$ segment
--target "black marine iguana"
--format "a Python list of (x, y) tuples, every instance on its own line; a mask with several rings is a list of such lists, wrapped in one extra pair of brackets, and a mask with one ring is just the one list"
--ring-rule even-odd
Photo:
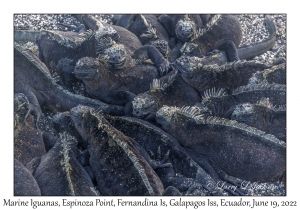
[[(114, 127), (133, 139), (141, 145), (150, 155), (152, 159), (160, 160), (165, 158), (160, 154), (168, 153), (168, 160), (172, 165), (172, 167), (159, 167), (155, 170), (159, 175), (165, 187), (172, 185), (179, 189), (183, 193), (187, 193), (188, 189), (201, 186), (208, 191), (209, 195), (219, 195), (223, 194), (222, 190), (217, 188), (217, 183), (220, 182), (229, 181), (228, 178), (223, 179), (223, 177), (220, 178), (216, 172), (206, 160), (200, 157), (197, 158), (197, 162), (187, 154), (184, 148), (179, 145), (176, 139), (156, 126), (152, 124), (142, 120), (130, 117), (115, 117), (107, 115), (105, 117)], [(244, 195), (244, 192), (241, 192), (238, 188), (234, 193), (230, 188), (230, 184), (226, 184), (229, 190), (224, 190), (231, 194), (238, 195)], [(157, 154), (155, 159), (154, 153), (157, 149)], [(238, 184), (231, 181), (236, 185)]]
[[(97, 112), (92, 108), (84, 106), (77, 106), (71, 110), (71, 118), (76, 128), (83, 138), (87, 140), (89, 144), (88, 148), (90, 155), (90, 164), (95, 174), (100, 192), (104, 195), (161, 195), (163, 192), (163, 186), (160, 180), (155, 173), (138, 148), (137, 144), (132, 138), (128, 137), (116, 129), (107, 122), (103, 115)], [(158, 163), (163, 167), (165, 165)]]
[(131, 56), (133, 52), (143, 46), (142, 45), (142, 44), (136, 35), (125, 28), (119, 26), (103, 23), (98, 20), (98, 19), (91, 15), (74, 15), (77, 19), (77, 20), (83, 24), (86, 30), (86, 31), (91, 30), (95, 32), (100, 31), (101, 31), (106, 28), (110, 30), (111, 31), (115, 31), (116, 34), (118, 34), (118, 40), (114, 40), (120, 44), (123, 44), (128, 50)]
[(209, 159), (213, 161), (223, 170), (230, 175), (242, 179), (252, 181), (273, 181), (278, 180), (285, 175), (286, 167), (286, 143), (271, 135), (257, 129), (235, 121), (214, 117), (213, 116), (205, 118), (201, 115), (198, 107), (178, 108), (165, 106), (157, 112), (156, 120), (162, 127), (166, 131), (172, 134), (178, 141), (181, 145), (204, 155)]
[(32, 104), (31, 112), (33, 112), (36, 117), (36, 124), (42, 114), (40, 106), (44, 106), (50, 108), (53, 112), (62, 111), (67, 111), (76, 106), (80, 104), (86, 105), (101, 109), (105, 112), (110, 112), (111, 114), (122, 115), (123, 113), (123, 107), (105, 104), (105, 103), (100, 101), (73, 94), (65, 90), (53, 81), (46, 66), (32, 53), (22, 48), (19, 44), (15, 43), (14, 46), (14, 93), (23, 93), (27, 97), (30, 104)]
[(25, 165), (29, 162), (36, 157), (40, 157), (46, 153), (45, 146), (44, 144), (41, 130), (37, 129), (33, 117), (30, 113), (31, 109), (31, 105), (28, 100), (26, 96), (22, 93), (14, 94), (14, 158), (20, 162), (21, 164)]
[(32, 175), (26, 167), (16, 159), (14, 159), (14, 196), (39, 196), (41, 195), (41, 191), (36, 181)]
[(116, 44), (104, 51), (105, 54), (100, 55), (101, 59), (97, 59), (85, 57), (79, 60), (76, 65), (74, 72), (77, 78), (81, 79), (85, 83), (87, 92), (89, 94), (93, 97), (102, 100), (106, 103), (120, 105), (126, 105), (126, 108), (131, 106), (130, 104), (136, 94), (144, 92), (148, 90), (146, 84), (150, 84), (152, 80), (159, 77), (159, 72), (157, 66), (161, 69), (161, 72), (167, 71), (168, 67), (168, 63), (158, 51), (152, 46), (145, 46), (141, 48), (139, 56), (144, 57), (149, 57), (155, 62), (156, 66), (149, 64), (135, 64), (134, 61), (124, 48), (123, 45)]
[(269, 102), (277, 106), (281, 106), (286, 104), (286, 86), (278, 84), (250, 84), (250, 85), (238, 87), (237, 89), (233, 90), (232, 94), (228, 95), (223, 88), (218, 89), (212, 88), (204, 91), (202, 99), (202, 104), (210, 110), (213, 116), (230, 118), (230, 114), (232, 113), (232, 109), (237, 105), (245, 103), (255, 104), (259, 102), (263, 98), (268, 98)]
[[(270, 37), (264, 41), (238, 48), (242, 37), (240, 25), (238, 21), (234, 16), (230, 15), (215, 15), (210, 21), (206, 27), (199, 30), (197, 34), (194, 35), (193, 41), (183, 42), (179, 42), (176, 47), (172, 48), (172, 51), (169, 59), (171, 63), (177, 58), (183, 55), (195, 56), (200, 57), (204, 55), (211, 55), (216, 53), (220, 50), (228, 50), (222, 48), (218, 49), (221, 44), (227, 41), (231, 41), (233, 43), (229, 45), (229, 51), (237, 52), (237, 56), (232, 56), (241, 59), (249, 59), (256, 56), (261, 54), (272, 48), (275, 43), (276, 39), (276, 27), (272, 20), (269, 16), (265, 16), (265, 23), (270, 33)], [(228, 61), (232, 61), (230, 53), (227, 53), (227, 57), (224, 63), (228, 60)], [(234, 28), (239, 28), (236, 30), (231, 30)]]
[(34, 176), (41, 190), (41, 195), (52, 196), (94, 196), (98, 195), (94, 188), (94, 186), (89, 176), (82, 166), (79, 163), (76, 158), (75, 151), (77, 142), (75, 138), (64, 133), (61, 134), (59, 139), (51, 150), (47, 152), (43, 157), (42, 155), (41, 161), (35, 172)]
[(286, 141), (286, 110), (285, 106), (280, 106), (277, 108), (270, 103), (268, 98), (262, 98), (259, 102), (255, 104), (245, 103), (236, 105), (231, 114), (231, 119), (236, 121), (241, 122), (275, 136), (282, 141)]
[(137, 95), (132, 102), (133, 114), (134, 117), (150, 119), (155, 117), (156, 111), (164, 105), (173, 106), (180, 106), (178, 107), (187, 106), (192, 106), (201, 101), (201, 98), (198, 92), (192, 87), (185, 82), (183, 80), (179, 74), (177, 70), (172, 71), (163, 77), (159, 79), (154, 79), (152, 83), (150, 84), (150, 88), (147, 92)]
[(168, 57), (170, 50), (169, 45), (168, 47), (169, 37), (168, 33), (166, 30), (157, 19), (154, 15), (129, 14), (131, 15), (121, 15), (116, 23), (116, 25), (123, 27), (127, 29), (136, 35), (140, 40), (143, 45), (148, 44), (153, 45), (161, 52), (164, 57)]
[[(139, 49), (142, 45), (138, 38), (131, 32), (121, 27), (114, 27), (108, 24), (104, 25), (100, 21), (94, 20), (96, 21), (94, 30), (81, 30), (80, 34), (74, 31), (53, 31), (49, 30), (35, 31), (14, 31), (14, 37), (15, 41), (31, 41), (37, 44), (39, 49), (39, 59), (46, 64), (48, 68), (53, 68), (61, 74), (64, 83), (67, 87), (71, 87), (72, 83), (77, 80), (72, 73), (76, 63), (79, 59), (86, 56), (97, 58), (97, 53), (101, 39), (109, 37), (114, 41), (119, 43), (125, 45), (131, 56), (135, 50)], [(93, 21), (88, 18), (84, 18), (90, 22)]]
[(248, 84), (261, 84), (265, 83), (272, 84), (281, 84), (286, 85), (286, 62), (279, 64), (271, 67), (262, 71), (259, 71), (253, 74), (251, 78), (249, 80)]
[(221, 61), (218, 66), (216, 58), (210, 57), (209, 59), (205, 58), (191, 57), (182, 57), (177, 59), (175, 63), (173, 64), (176, 69), (178, 69), (181, 76), (185, 82), (195, 88), (200, 94), (207, 89), (214, 87), (218, 89), (221, 88), (226, 88), (229, 93), (231, 93), (233, 89), (238, 87), (244, 85), (248, 84), (249, 78), (251, 78), (252, 74), (259, 70), (262, 70), (268, 68), (267, 66), (263, 64), (256, 61), (240, 61), (232, 62), (221, 65)]

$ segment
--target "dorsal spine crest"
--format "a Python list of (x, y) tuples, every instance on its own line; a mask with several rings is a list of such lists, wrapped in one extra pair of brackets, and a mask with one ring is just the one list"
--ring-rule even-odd
[(63, 170), (66, 174), (66, 177), (71, 195), (74, 196), (75, 196), (75, 192), (71, 177), (72, 168), (69, 161), (70, 161), (70, 156), (69, 152), (71, 149), (71, 145), (73, 144), (74, 138), (66, 133), (65, 131), (64, 133), (60, 134), (60, 138), (62, 150), (61, 152), (62, 156), (62, 159), (60, 163), (62, 166)]
[(144, 184), (148, 191), (149, 195), (154, 195), (154, 191), (141, 164), (140, 165), (139, 160), (133, 152), (129, 148), (127, 143), (123, 141), (119, 138), (117, 136), (111, 128), (107, 125), (102, 122), (103, 116), (103, 114), (96, 113), (93, 109), (89, 112), (98, 119), (98, 129), (102, 128), (112, 140), (120, 146), (132, 162), (134, 166), (138, 172)]

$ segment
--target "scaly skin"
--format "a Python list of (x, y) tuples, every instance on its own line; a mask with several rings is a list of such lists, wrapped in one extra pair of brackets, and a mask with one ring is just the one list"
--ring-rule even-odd
[(19, 45), (15, 42), (14, 49), (14, 93), (23, 93), (28, 99), (33, 108), (32, 109), (36, 117), (36, 122), (38, 121), (42, 113), (40, 107), (40, 106), (44, 106), (48, 108), (54, 112), (63, 111), (67, 111), (79, 104), (83, 104), (102, 109), (105, 113), (110, 111), (112, 114), (123, 115), (123, 107), (118, 106), (108, 105), (103, 102), (78, 95), (70, 93), (71, 92), (65, 90), (53, 81), (50, 75), (46, 66), (34, 55), (30, 52), (24, 49)]
[[(184, 148), (179, 145), (176, 139), (156, 126), (143, 120), (130, 117), (113, 117), (108, 115), (106, 118), (113, 126), (125, 134), (125, 135), (135, 139), (150, 155), (153, 159), (157, 150), (156, 158), (159, 160), (164, 158), (160, 155), (163, 154), (169, 153), (168, 162), (172, 164), (172, 167), (158, 167), (156, 170), (163, 183), (165, 188), (171, 185), (179, 189), (181, 193), (185, 193), (191, 187), (202, 187), (207, 190), (209, 195), (222, 195), (222, 190), (216, 187), (217, 183), (227, 181), (226, 178), (222, 181), (210, 164), (202, 159), (201, 157), (198, 157), (197, 162), (187, 154)], [(243, 195), (243, 192), (239, 191), (234, 192), (230, 190), (224, 190), (234, 195), (238, 194)]]
[[(266, 26), (269, 31), (270, 35), (267, 39), (260, 42), (249, 45), (242, 47), (238, 47), (241, 41), (242, 37), (241, 28), (239, 22), (235, 16), (231, 15), (214, 15), (210, 20), (204, 28), (196, 29), (198, 30), (193, 39), (186, 41), (179, 41), (175, 47), (172, 47), (172, 51), (169, 58), (170, 62), (174, 62), (178, 57), (186, 55), (199, 57), (205, 55), (209, 55), (217, 49), (224, 50), (223, 48), (219, 49), (219, 45), (227, 41), (231, 41), (234, 47), (237, 55), (236, 58), (243, 59), (249, 59), (264, 53), (269, 50), (273, 47), (276, 41), (276, 27), (272, 20), (269, 16), (265, 16), (265, 20)], [(224, 57), (225, 61), (223, 64), (227, 61), (231, 62), (232, 56), (230, 52), (226, 52), (228, 58)], [(185, 45), (190, 46), (191, 49), (187, 49)]]
[(200, 114), (199, 108), (193, 107), (181, 109), (177, 108), (164, 106), (157, 113), (156, 120), (162, 127), (166, 131), (172, 134), (178, 141), (181, 145), (204, 155), (209, 159), (213, 161), (223, 170), (230, 175), (242, 179), (252, 181), (277, 181), (285, 175), (286, 167), (286, 146), (284, 142), (271, 135), (254, 128), (238, 122), (220, 118), (212, 117), (203, 118)]
[(266, 70), (256, 72), (249, 80), (249, 85), (254, 84), (260, 84), (265, 83), (274, 84), (281, 84), (286, 85), (286, 63), (282, 63), (282, 64), (272, 66), (271, 68), (265, 69)]
[(224, 15), (216, 15), (212, 16), (209, 22), (202, 28), (198, 32), (198, 37), (192, 42), (196, 44), (197, 44), (200, 49), (201, 49), (201, 53), (204, 55), (208, 52), (213, 50), (217, 44), (218, 44), (226, 40), (230, 40), (238, 47), (241, 42), (242, 38), (242, 31), (241, 26), (237, 18), (233, 15), (226, 15), (222, 14)]
[(121, 15), (118, 19), (116, 25), (126, 28), (137, 36), (143, 45), (148, 44), (152, 44), (165, 56), (163, 57), (168, 57), (168, 56), (170, 49), (168, 46), (169, 38), (168, 32), (166, 30), (157, 19), (154, 15), (153, 15), (152, 15), (130, 14), (132, 15)]
[(41, 191), (36, 181), (32, 175), (25, 166), (18, 161), (19, 160), (14, 159), (14, 196), (39, 196), (41, 195)]
[(171, 49), (175, 46), (177, 42), (186, 42), (191, 41), (194, 37), (199, 29), (199, 28), (203, 26), (202, 22), (199, 16), (197, 15), (189, 15), (179, 14), (173, 15), (165, 14), (158, 17), (158, 21), (163, 25), (169, 34), (170, 38), (170, 42), (169, 45)]
[[(148, 85), (154, 79), (159, 77), (158, 69), (153, 65), (149, 64), (137, 65), (132, 64), (130, 58), (131, 57), (127, 58), (121, 62), (114, 64), (110, 64), (115, 67), (111, 69), (107, 65), (100, 60), (85, 57), (79, 60), (74, 71), (75, 75), (85, 83), (87, 91), (92, 97), (99, 99), (105, 102), (110, 104), (123, 105), (132, 101), (135, 95), (144, 92), (148, 90)], [(117, 65), (119, 69), (115, 69)]]
[(267, 66), (261, 63), (254, 61), (240, 61), (228, 63), (223, 65), (219, 64), (214, 64), (216, 60), (216, 57), (212, 56), (211, 59), (202, 58), (194, 57), (182, 57), (176, 60), (174, 64), (175, 68), (178, 69), (184, 81), (196, 89), (200, 94), (204, 91), (214, 86), (217, 89), (221, 88), (225, 88), (230, 93), (236, 88), (243, 85), (247, 85), (249, 78), (256, 72), (268, 68)]
[(71, 109), (71, 117), (78, 132), (82, 134), (83, 138), (88, 139), (90, 158), (90, 164), (95, 174), (99, 189), (102, 195), (161, 195), (163, 191), (163, 187), (161, 182), (151, 167), (140, 152), (135, 142), (132, 138), (128, 137), (116, 129), (109, 123), (106, 120), (103, 115), (98, 113), (92, 108), (83, 106), (79, 106)]
[(87, 30), (89, 29), (96, 32), (96, 31), (100, 30), (105, 27), (112, 27), (119, 35), (118, 43), (123, 44), (127, 49), (130, 55), (132, 55), (134, 51), (135, 51), (141, 47), (142, 47), (142, 44), (136, 35), (128, 30), (122, 27), (114, 25), (103, 23), (98, 20), (93, 16), (89, 15), (74, 15), (78, 20), (79, 21), (83, 23)]
[[(167, 42), (169, 41), (169, 37), (168, 33), (164, 27), (159, 23), (154, 15), (148, 15), (134, 14), (132, 15), (121, 15), (116, 24), (117, 25), (125, 28), (134, 33), (140, 40), (143, 45), (147, 44), (153, 37), (153, 39), (160, 38), (166, 40)], [(150, 34), (149, 28), (152, 28), (156, 31)], [(145, 36), (147, 34), (150, 36)]]
[(242, 86), (234, 90), (232, 94), (228, 96), (224, 89), (210, 89), (205, 91), (203, 95), (202, 102), (205, 106), (211, 110), (213, 115), (215, 116), (228, 118), (232, 112), (232, 108), (239, 104), (247, 103), (254, 104), (259, 102), (263, 98), (267, 98), (273, 104), (277, 106), (284, 105), (286, 104), (286, 86), (277, 84), (259, 84), (253, 85)]
[(88, 174), (87, 173), (77, 160), (75, 153), (77, 143), (75, 139), (65, 133), (62, 133), (53, 148), (43, 156), (42, 155), (41, 161), (36, 171), (34, 176), (41, 190), (41, 194), (47, 196), (95, 196), (94, 186)]
[(14, 127), (14, 158), (20, 162), (21, 164), (25, 165), (29, 162), (36, 157), (40, 157), (46, 153), (45, 146), (43, 141), (42, 134), (41, 130), (37, 129), (35, 125), (33, 116), (30, 113), (30, 109), (31, 105), (25, 95), (20, 93), (14, 95), (14, 118), (15, 122)]
[(158, 79), (154, 79), (152, 83), (150, 90), (144, 93), (137, 95), (132, 102), (133, 106), (133, 116), (141, 118), (151, 118), (152, 115), (155, 116), (156, 111), (164, 105), (173, 106), (179, 106), (179, 107), (187, 105), (187, 106), (191, 106), (201, 101), (201, 98), (197, 91), (186, 83), (183, 80), (177, 71), (173, 71), (165, 76)]
[(236, 106), (231, 115), (231, 119), (236, 121), (241, 122), (253, 127), (271, 134), (275, 136), (282, 141), (286, 141), (286, 109), (277, 109), (270, 103), (268, 98), (263, 98), (259, 103), (255, 104), (244, 103)]

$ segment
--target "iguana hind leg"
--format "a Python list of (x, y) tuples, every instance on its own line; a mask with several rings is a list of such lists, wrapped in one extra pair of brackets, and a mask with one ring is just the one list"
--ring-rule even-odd
[(24, 95), (27, 97), (30, 104), (30, 113), (32, 113), (35, 117), (35, 123), (37, 129), (38, 127), (38, 123), (40, 119), (43, 114), (40, 107), (39, 103), (34, 93), (30, 91), (26, 91), (25, 90)]

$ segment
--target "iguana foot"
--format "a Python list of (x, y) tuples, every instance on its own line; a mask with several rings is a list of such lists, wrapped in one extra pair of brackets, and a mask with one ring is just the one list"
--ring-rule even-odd
[(158, 68), (160, 72), (160, 74), (161, 76), (167, 73), (168, 73), (168, 72), (170, 68), (170, 64), (167, 60), (163, 60), (158, 66)]
[(161, 157), (161, 152), (160, 147), (159, 145), (157, 152), (157, 156), (155, 160), (154, 154), (150, 149), (150, 155), (151, 161), (149, 163), (152, 168), (155, 169), (159, 168), (172, 167), (172, 164), (170, 163), (166, 163), (166, 162), (169, 157), (170, 150), (169, 149), (162, 160)]

